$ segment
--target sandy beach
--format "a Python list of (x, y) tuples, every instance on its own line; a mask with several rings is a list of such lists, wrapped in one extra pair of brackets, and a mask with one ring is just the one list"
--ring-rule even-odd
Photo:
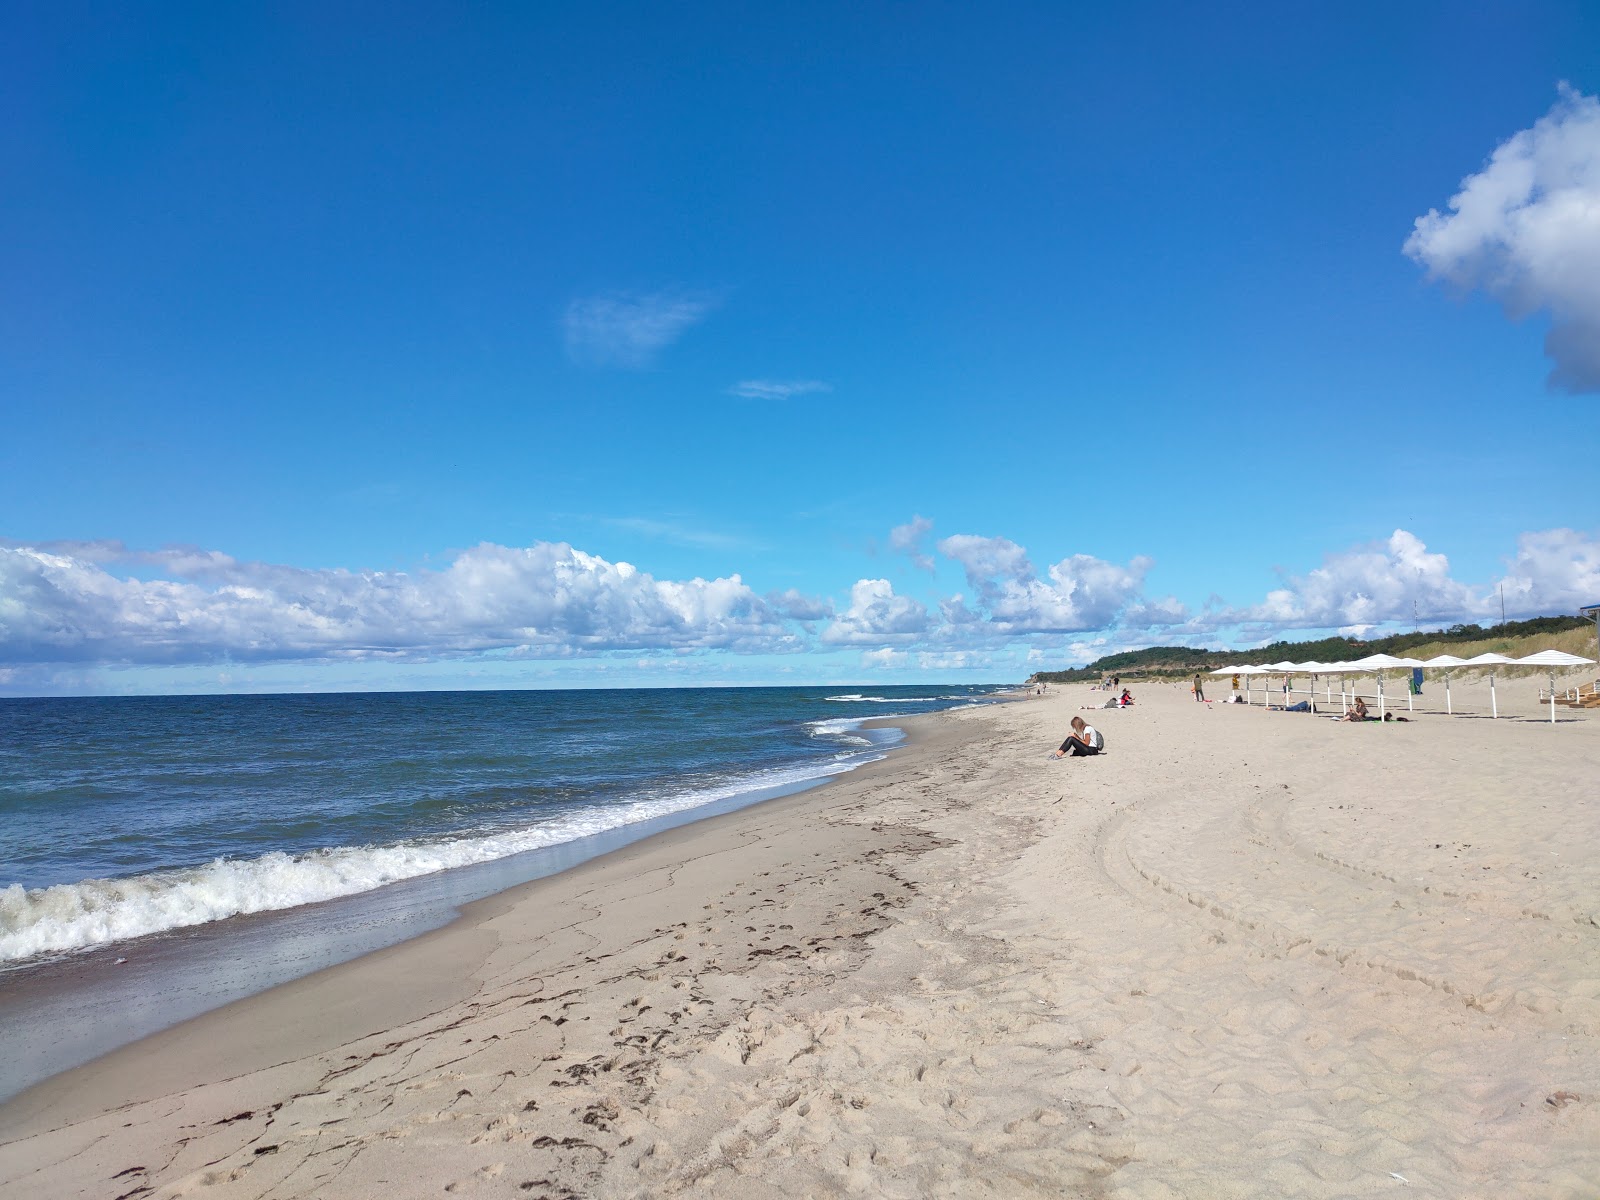
[[(1101, 693), (1059, 686), (1047, 696), (917, 718), (910, 746), (829, 786), (692, 825), (475, 905), (452, 927), (231, 1005), (48, 1081), (0, 1108), (0, 1195), (7, 1197), (729, 1196), (1590, 1197), (1600, 1193), (1600, 803), (1593, 786), (1600, 716), (1566, 713), (1551, 727), (1534, 704), (1537, 680), (1500, 680), (1501, 721), (1420, 713), (1409, 724), (1361, 725), (1191, 700), (1186, 686), (1136, 686), (1136, 708), (1091, 716), (1109, 743), (1103, 757), (1061, 762), (1048, 757), (1072, 716)], [(1481, 684), (1457, 680), (1455, 705), (1487, 707)]]

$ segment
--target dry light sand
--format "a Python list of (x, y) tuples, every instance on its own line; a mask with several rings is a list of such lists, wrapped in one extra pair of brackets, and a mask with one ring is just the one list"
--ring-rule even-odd
[[(1600, 713), (1565, 715), (1562, 723), (1422, 716), (1407, 725), (1361, 725), (1191, 701), (1185, 688), (1151, 685), (1133, 710), (1095, 715), (1110, 744), (1103, 758), (1062, 762), (1047, 758), (1088, 689), (917, 720), (914, 745), (831, 786), (687, 828), (477, 905), (453, 928), (231, 1006), (48, 1082), (0, 1109), (0, 1193), (7, 1197), (725, 1196), (1592, 1197), (1600, 1194)], [(1536, 681), (1501, 682), (1502, 710), (1532, 716)], [(1459, 684), (1456, 704), (1485, 704), (1478, 685)]]

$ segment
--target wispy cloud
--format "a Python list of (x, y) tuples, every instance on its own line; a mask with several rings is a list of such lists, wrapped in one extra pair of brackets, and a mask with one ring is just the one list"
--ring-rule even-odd
[(635, 516), (621, 517), (600, 517), (596, 519), (600, 524), (676, 545), (695, 548), (724, 550), (761, 548), (759, 544), (750, 539), (717, 531), (694, 527), (675, 521)]
[(932, 573), (935, 569), (934, 559), (923, 550), (924, 539), (934, 526), (933, 521), (918, 514), (910, 522), (890, 529), (889, 546), (891, 551), (908, 555), (913, 565), (922, 570)]
[(717, 305), (716, 297), (706, 293), (660, 292), (647, 294), (614, 293), (575, 299), (569, 306), (563, 318), (563, 331), (569, 357), (582, 364), (638, 369), (650, 366), (658, 354), (700, 321)]
[(1544, 349), (1555, 365), (1549, 377), (1550, 386), (1575, 393), (1600, 392), (1600, 172), (1600, 100), (1563, 84), (1552, 112), (1498, 147), (1483, 170), (1464, 179), (1446, 214), (1433, 209), (1418, 219), (1403, 251), (1428, 269), (1429, 277), (1443, 279), (1466, 289), (1479, 288), (1499, 300), (1514, 319), (1544, 309), (1552, 318)]
[(819, 393), (830, 393), (833, 389), (829, 383), (817, 380), (773, 380), (756, 379), (740, 381), (728, 389), (729, 394), (746, 399), (780, 401), (803, 395)]

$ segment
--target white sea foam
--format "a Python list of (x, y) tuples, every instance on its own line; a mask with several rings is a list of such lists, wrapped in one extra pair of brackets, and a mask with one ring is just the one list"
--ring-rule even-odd
[(840, 704), (914, 704), (919, 701), (933, 701), (933, 699), (942, 699), (937, 696), (864, 696), (858, 693), (854, 693), (849, 696), (825, 696), (821, 699), (829, 699)]
[(856, 748), (874, 744), (843, 729), (821, 733), (849, 747), (827, 761), (755, 773), (692, 792), (645, 796), (629, 802), (566, 813), (527, 827), (452, 838), (427, 839), (392, 845), (325, 848), (302, 854), (275, 852), (251, 859), (219, 859), (194, 867), (116, 879), (95, 879), (31, 890), (16, 884), (0, 889), (0, 962), (81, 949), (161, 931), (189, 927), (237, 915), (284, 909), (359, 893), (440, 870), (480, 863), (566, 842), (694, 808), (753, 791), (785, 786), (846, 772), (883, 756)]
[(812, 737), (826, 737), (851, 745), (870, 746), (875, 744), (871, 739), (857, 732), (862, 724), (869, 718), (857, 717), (855, 718), (836, 718), (811, 721), (806, 723)]

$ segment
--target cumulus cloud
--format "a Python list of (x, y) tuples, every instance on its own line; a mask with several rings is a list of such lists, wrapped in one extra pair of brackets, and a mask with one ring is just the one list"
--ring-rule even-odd
[(658, 353), (677, 340), (716, 306), (714, 298), (705, 294), (664, 292), (647, 294), (612, 294), (576, 299), (569, 306), (562, 321), (568, 356), (580, 363), (638, 369), (652, 365)]
[(910, 522), (894, 527), (889, 533), (889, 547), (894, 552), (906, 554), (917, 568), (932, 573), (935, 568), (934, 560), (923, 548), (924, 539), (934, 526), (933, 520), (915, 514)]
[(1129, 605), (1120, 613), (1119, 624), (1126, 629), (1143, 629), (1155, 626), (1169, 627), (1182, 625), (1190, 619), (1190, 610), (1173, 595), (1162, 598), (1141, 600)]
[(1565, 528), (1521, 534), (1505, 575), (1498, 582), (1497, 591), (1502, 587), (1508, 613), (1525, 615), (1576, 610), (1579, 606), (1600, 603), (1600, 537)]
[(822, 642), (841, 645), (909, 642), (928, 632), (930, 625), (927, 608), (914, 599), (896, 594), (890, 581), (883, 579), (860, 579), (852, 586), (850, 605), (823, 630)]
[(1240, 609), (1218, 609), (1210, 618), (1212, 625), (1247, 624), (1276, 629), (1371, 629), (1386, 622), (1448, 623), (1499, 619), (1502, 591), (1508, 616), (1521, 617), (1573, 610), (1600, 597), (1600, 538), (1565, 528), (1521, 534), (1503, 576), (1475, 585), (1454, 578), (1447, 555), (1431, 552), (1421, 540), (1406, 530), (1397, 530), (1384, 542), (1361, 546), (1326, 556), (1321, 566), (1302, 575), (1286, 577), (1282, 587), (1272, 590), (1260, 604)]
[(1544, 349), (1555, 365), (1549, 377), (1550, 386), (1575, 393), (1600, 392), (1600, 101), (1562, 84), (1557, 103), (1548, 114), (1498, 147), (1482, 171), (1467, 177), (1443, 214), (1434, 209), (1418, 219), (1403, 251), (1428, 269), (1429, 275), (1467, 289), (1480, 288), (1500, 301), (1514, 319), (1544, 310), (1552, 318)]
[(863, 666), (878, 669), (891, 669), (907, 665), (911, 657), (906, 652), (890, 648), (862, 651), (861, 659)]
[(1405, 530), (1397, 530), (1385, 541), (1325, 556), (1323, 564), (1303, 575), (1286, 577), (1284, 586), (1270, 591), (1261, 603), (1242, 610), (1225, 610), (1216, 615), (1219, 623), (1243, 622), (1285, 628), (1332, 628), (1414, 618), (1432, 621), (1459, 619), (1460, 614), (1476, 612), (1482, 600), (1472, 589), (1452, 579), (1447, 556), (1429, 552), (1423, 542)]
[(729, 394), (746, 399), (780, 401), (807, 394), (828, 393), (833, 390), (830, 384), (816, 380), (789, 380), (785, 381), (756, 379), (740, 381), (729, 388)]
[[(868, 663), (940, 669), (1006, 665), (989, 656), (1019, 645), (1071, 662), (1159, 640), (1181, 644), (1231, 630), (1267, 640), (1287, 630), (1366, 630), (1392, 623), (1498, 620), (1501, 591), (1510, 617), (1567, 611), (1600, 600), (1600, 535), (1564, 528), (1524, 533), (1493, 578), (1469, 583), (1454, 577), (1449, 559), (1407, 531), (1327, 555), (1318, 567), (1283, 578), (1259, 603), (1234, 608), (1212, 600), (1198, 616), (1174, 598), (1152, 599), (1142, 593), (1151, 560), (1139, 556), (1122, 565), (1079, 553), (1039, 571), (1024, 548), (1006, 538), (959, 534), (939, 541), (938, 552), (963, 566), (968, 590), (933, 600), (898, 593), (887, 579), (858, 579), (840, 604), (793, 589), (757, 594), (738, 575), (670, 581), (556, 542), (510, 547), (486, 543), (461, 552), (436, 569), (388, 572), (317, 569), (243, 561), (218, 551), (185, 546), (143, 551), (111, 541), (24, 543), (0, 539), (0, 687), (25, 690), (47, 669), (59, 680), (89, 666), (433, 660), (489, 655), (504, 659), (553, 659), (621, 652), (774, 654), (851, 647), (879, 655)], [(932, 524), (921, 517), (907, 525), (906, 547), (920, 547)]]
[(782, 617), (801, 622), (819, 621), (834, 615), (834, 608), (827, 599), (808, 596), (793, 588), (780, 592), (769, 592), (765, 598), (769, 606)]
[[(991, 631), (1004, 634), (1081, 632), (1106, 626), (1139, 597), (1152, 560), (1139, 556), (1123, 566), (1084, 554), (1073, 555), (1049, 567), (1041, 577), (1023, 547), (1003, 537), (954, 535), (938, 542), (939, 553), (962, 564), (969, 586), (976, 592)], [(1170, 600), (1171, 615), (1180, 621), (1187, 614), (1180, 604)]]
[[(237, 561), (221, 553), (187, 550), (118, 553), (114, 543), (95, 543), (88, 553), (13, 543), (0, 546), (0, 662), (192, 663), (218, 660), (338, 660), (430, 657), (501, 651), (521, 656), (548, 657), (623, 649), (783, 651), (798, 645), (780, 613), (735, 575), (719, 579), (659, 580), (624, 562), (613, 563), (561, 543), (538, 543), (522, 549), (485, 543), (457, 555), (446, 568), (407, 573), (311, 569)], [(140, 578), (139, 569), (157, 568), (161, 578)]]

